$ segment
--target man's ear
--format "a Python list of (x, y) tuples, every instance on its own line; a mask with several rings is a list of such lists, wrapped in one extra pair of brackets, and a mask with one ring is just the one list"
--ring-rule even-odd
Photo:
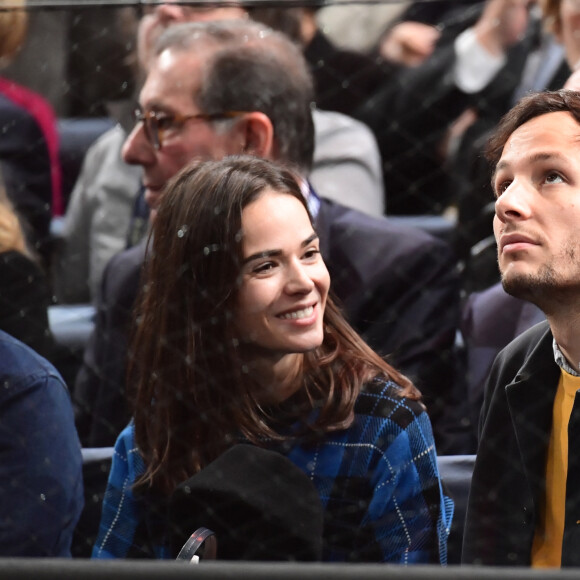
[(253, 155), (259, 157), (271, 159), (274, 155), (274, 129), (271, 121), (268, 116), (260, 112), (251, 112), (244, 115), (241, 121), (237, 124), (237, 128), (241, 133), (242, 142), (243, 144), (241, 152)]

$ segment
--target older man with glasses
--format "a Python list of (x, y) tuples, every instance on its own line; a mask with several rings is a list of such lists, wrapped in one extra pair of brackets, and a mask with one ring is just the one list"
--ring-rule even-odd
[[(123, 143), (132, 126), (130, 122), (130, 107), (134, 107), (134, 103), (127, 103), (127, 107), (115, 105), (113, 115), (121, 122), (100, 137), (88, 151), (80, 174), (69, 201), (62, 231), (62, 243), (59, 247), (58, 259), (54, 260), (55, 293), (60, 304), (96, 302), (102, 273), (109, 259), (116, 253), (139, 242), (147, 228), (148, 210), (139, 193), (140, 167), (125, 164), (120, 156)], [(316, 188), (324, 191), (325, 196), (371, 215), (384, 215), (384, 193), (380, 155), (375, 138), (366, 125), (339, 113), (317, 110), (313, 111), (315, 128), (315, 154), (309, 178)], [(166, 28), (180, 22), (247, 18), (246, 10), (234, 5), (219, 7), (215, 5), (191, 6), (181, 3), (166, 3), (148, 7), (138, 26), (137, 55), (141, 70), (137, 73), (140, 77), (147, 69), (150, 55), (155, 41)]]

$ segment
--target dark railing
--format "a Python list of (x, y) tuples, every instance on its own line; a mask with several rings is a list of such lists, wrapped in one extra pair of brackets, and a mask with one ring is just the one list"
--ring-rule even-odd
[(215, 561), (192, 566), (187, 563), (151, 561), (94, 561), (45, 559), (41, 560), (24, 560), (6, 559), (0, 561), (0, 577), (4, 580), (76, 580), (169, 580), (177, 579), (216, 580), (391, 580), (521, 580), (547, 579), (561, 580), (580, 578), (580, 571), (546, 571), (512, 568), (491, 568), (451, 566), (447, 567), (421, 566), (406, 567), (383, 564), (356, 565), (338, 564), (219, 562)]

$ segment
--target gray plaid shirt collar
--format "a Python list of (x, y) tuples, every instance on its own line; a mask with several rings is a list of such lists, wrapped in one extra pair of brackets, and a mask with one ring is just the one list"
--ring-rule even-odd
[(572, 368), (558, 346), (555, 339), (553, 341), (553, 349), (555, 361), (558, 366), (569, 374), (576, 377), (580, 376), (580, 375), (576, 370)]

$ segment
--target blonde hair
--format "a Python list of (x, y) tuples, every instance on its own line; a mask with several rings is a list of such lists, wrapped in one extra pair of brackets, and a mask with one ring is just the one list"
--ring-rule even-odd
[(1, 172), (0, 170), (0, 253), (12, 251), (16, 251), (21, 253), (34, 260), (34, 257), (27, 245), (23, 229), (19, 219), (7, 194)]
[(28, 15), (25, 9), (26, 0), (0, 0), (0, 59), (4, 61), (13, 57), (18, 51), (22, 45), (26, 36), (28, 25)]

